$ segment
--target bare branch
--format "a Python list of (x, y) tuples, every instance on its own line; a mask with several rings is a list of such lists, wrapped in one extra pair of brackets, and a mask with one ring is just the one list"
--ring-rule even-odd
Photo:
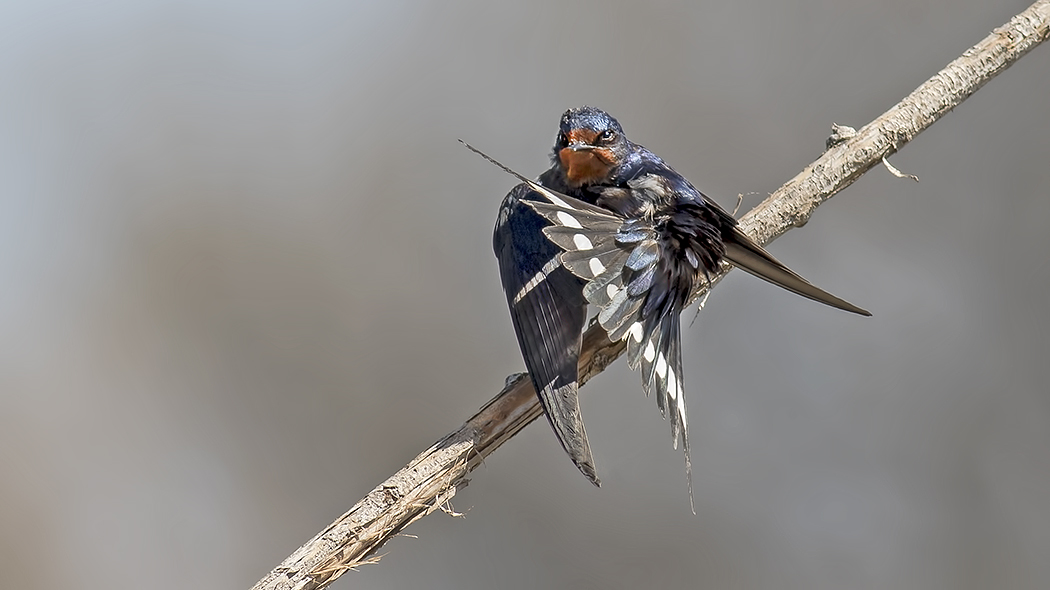
[[(460, 428), (430, 447), (294, 553), (256, 585), (254, 589), (319, 589), (327, 586), (347, 570), (377, 560), (376, 551), (393, 536), (418, 519), (438, 509), (447, 509), (447, 501), (468, 483), (467, 475), (488, 455), (542, 413), (530, 380), (520, 374)], [(822, 156), (741, 219), (741, 229), (761, 244), (767, 244), (790, 229), (804, 225), (818, 206), (905, 144), (1050, 35), (1050, 0), (1040, 0), (970, 49), (881, 116), (853, 134), (839, 134)], [(585, 333), (580, 362), (581, 383), (601, 372), (625, 350), (622, 342), (609, 342), (601, 328), (594, 326)], [(707, 291), (706, 287), (694, 294), (697, 298)], [(718, 279), (730, 269), (726, 265)]]

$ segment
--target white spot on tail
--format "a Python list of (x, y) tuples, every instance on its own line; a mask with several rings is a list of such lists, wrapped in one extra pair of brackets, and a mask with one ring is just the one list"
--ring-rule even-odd
[(629, 330), (629, 334), (635, 341), (640, 343), (643, 335), (643, 328), (641, 322), (634, 322)]
[(573, 238), (573, 242), (578, 250), (588, 250), (593, 249), (593, 244), (586, 235), (580, 234), (575, 234)]
[(598, 258), (591, 258), (589, 262), (589, 267), (593, 275), (597, 276), (604, 272), (606, 268)]
[(673, 370), (669, 370), (667, 374), (667, 390), (669, 395), (672, 400), (677, 400), (678, 394), (678, 381), (675, 373)]
[(578, 220), (574, 217), (568, 213), (559, 211), (556, 216), (560, 223), (566, 227), (582, 229), (582, 226)]
[(647, 362), (652, 362), (656, 355), (654, 346), (651, 341), (647, 345), (644, 351), (643, 356)]
[(681, 423), (683, 432), (683, 436), (687, 436), (687, 419), (686, 414), (687, 414), (685, 405), (684, 392), (680, 387), (679, 391), (683, 394), (677, 405), (677, 408)]
[(619, 291), (619, 287), (616, 285), (611, 283), (607, 285), (606, 290), (607, 294), (610, 299), (614, 297), (617, 293)]
[(656, 375), (665, 378), (668, 368), (666, 360), (662, 352), (658, 357), (656, 364)]

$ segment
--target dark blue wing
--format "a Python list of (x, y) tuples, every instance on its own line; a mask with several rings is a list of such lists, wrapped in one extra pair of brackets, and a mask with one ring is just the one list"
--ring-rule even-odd
[(521, 201), (542, 200), (542, 196), (524, 183), (515, 187), (503, 201), (494, 233), (493, 244), (514, 327), (525, 363), (548, 418), (563, 447), (580, 470), (595, 484), (599, 485), (578, 401), (578, 361), (586, 315), (586, 301), (582, 294), (583, 282), (564, 268), (559, 259), (560, 249), (545, 237), (542, 230), (551, 224)]

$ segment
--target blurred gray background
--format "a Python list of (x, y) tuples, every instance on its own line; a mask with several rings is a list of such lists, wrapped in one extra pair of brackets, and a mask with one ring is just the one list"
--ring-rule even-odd
[[(819, 155), (832, 122), (860, 127), (1029, 4), (1026, 0), (564, 3), (421, 2), (7, 2), (0, 5), (0, 272), (0, 550), (5, 588), (246, 588), (417, 453), (460, 424), (522, 367), (489, 243), (498, 203), (515, 181), (455, 143), (462, 137), (531, 176), (543, 170), (562, 110), (586, 103), (610, 110), (630, 133), (729, 208), (742, 192), (747, 210)], [(465, 518), (433, 514), (387, 545), (381, 562), (344, 575), (335, 588), (518, 588), (1037, 589), (1050, 587), (1050, 387), (1046, 384), (1050, 234), (1050, 48), (1041, 46), (892, 158), (897, 167), (922, 178), (919, 184), (874, 169), (770, 250), (822, 287), (874, 311), (870, 320), (832, 311), (736, 273), (718, 287), (684, 340), (698, 515), (690, 515), (681, 454), (671, 449), (668, 426), (622, 360), (584, 389), (584, 411), (604, 488), (595, 490), (572, 466), (545, 423), (537, 422), (487, 460), (452, 504)]]

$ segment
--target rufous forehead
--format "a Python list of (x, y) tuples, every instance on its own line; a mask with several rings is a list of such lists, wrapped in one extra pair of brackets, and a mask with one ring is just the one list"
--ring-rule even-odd
[(567, 136), (570, 143), (576, 143), (592, 145), (598, 134), (596, 131), (579, 128), (577, 129), (570, 130)]

